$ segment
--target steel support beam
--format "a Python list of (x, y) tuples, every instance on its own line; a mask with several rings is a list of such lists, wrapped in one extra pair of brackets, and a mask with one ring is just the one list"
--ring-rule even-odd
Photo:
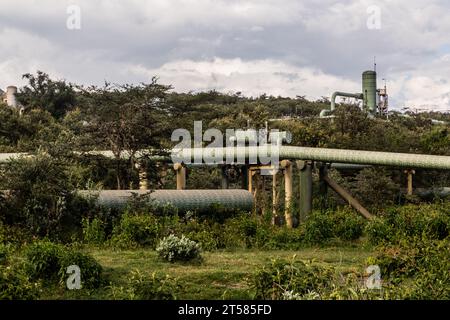
[(299, 170), (299, 190), (300, 194), (299, 201), (299, 208), (300, 220), (305, 220), (309, 216), (312, 211), (312, 166), (311, 162), (299, 160), (296, 163)]
[(340, 186), (333, 180), (326, 175), (323, 178), (326, 183), (337, 193), (345, 200), (364, 217), (367, 219), (372, 219), (373, 217), (371, 213), (366, 209), (353, 197), (352, 197), (350, 193), (342, 187)]

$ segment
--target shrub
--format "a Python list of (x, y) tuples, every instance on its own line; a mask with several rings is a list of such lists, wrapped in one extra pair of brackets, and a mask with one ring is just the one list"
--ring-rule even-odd
[(0, 300), (30, 300), (37, 299), (40, 294), (40, 282), (32, 282), (29, 278), (22, 270), (18, 270), (11, 267), (5, 267), (0, 265)]
[(363, 200), (363, 204), (377, 207), (381, 207), (389, 204), (391, 205), (395, 203), (395, 200), (398, 195), (399, 186), (391, 180), (390, 174), (386, 169), (377, 167), (378, 168), (371, 168), (362, 169), (356, 176), (355, 179), (355, 184), (351, 192), (359, 199)]
[(26, 266), (26, 273), (34, 280), (38, 279), (55, 280), (61, 268), (61, 259), (65, 253), (65, 249), (64, 246), (47, 241), (40, 241), (32, 244), (26, 248), (25, 252)]
[(177, 280), (169, 277), (169, 275), (161, 275), (153, 272), (150, 276), (143, 274), (137, 270), (136, 270), (131, 273), (128, 279), (128, 285), (131, 291), (130, 297), (133, 299), (148, 300), (172, 300), (176, 299), (175, 291), (178, 287)]
[(328, 214), (320, 212), (313, 212), (308, 218), (305, 223), (305, 232), (304, 237), (306, 242), (311, 243), (319, 244), (323, 243), (332, 238), (334, 234), (333, 229), (334, 225), (333, 224), (332, 217)]
[(100, 264), (92, 257), (86, 254), (80, 252), (74, 251), (67, 251), (61, 259), (60, 264), (59, 275), (61, 283), (65, 284), (65, 282), (68, 276), (66, 272), (68, 267), (72, 265), (76, 265), (80, 268), (81, 276), (81, 284), (83, 288), (96, 288), (100, 286), (102, 282), (102, 268)]
[(164, 221), (164, 236), (167, 236), (171, 234), (180, 235), (184, 234), (190, 239), (198, 243), (202, 250), (206, 250), (210, 251), (219, 248), (220, 236), (217, 232), (220, 228), (217, 228), (217, 223), (211, 222), (207, 220), (200, 221), (190, 216), (185, 216), (184, 219), (185, 223), (178, 221), (173, 221), (174, 219), (170, 221)]
[(326, 289), (335, 272), (331, 269), (326, 268), (296, 260), (294, 255), (292, 261), (280, 260), (273, 260), (270, 264), (258, 269), (249, 279), (249, 285), (254, 291), (256, 299), (270, 299), (274, 300), (285, 299), (292, 295), (300, 297), (308, 294), (312, 292), (320, 292)]
[(391, 276), (399, 277), (402, 276), (409, 276), (425, 272), (439, 272), (443, 269), (449, 270), (450, 266), (450, 242), (447, 240), (425, 240), (416, 238), (414, 239), (406, 239), (396, 244), (392, 244), (384, 245), (378, 248), (378, 253), (374, 258), (370, 258), (370, 263), (379, 265), (382, 273)]
[(7, 261), (10, 253), (11, 249), (10, 245), (1, 244), (0, 242), (0, 265), (2, 265), (6, 264)]
[(449, 250), (450, 244), (448, 240), (427, 240), (415, 238), (400, 241), (398, 244), (381, 246), (376, 256), (369, 258), (368, 263), (373, 264), (379, 264), (381, 271), (381, 275), (398, 288), (395, 292), (398, 298), (405, 299), (441, 299), (448, 300), (450, 297), (450, 252)]
[(201, 259), (200, 248), (196, 242), (189, 239), (184, 236), (184, 234), (181, 238), (171, 235), (161, 240), (156, 249), (160, 257), (165, 260), (170, 262), (179, 261), (186, 261), (199, 260)]
[(245, 248), (252, 247), (256, 233), (256, 231), (252, 229), (255, 227), (257, 228), (255, 218), (247, 214), (243, 214), (226, 220), (221, 230), (223, 247), (230, 248)]
[(104, 222), (99, 218), (95, 218), (91, 220), (87, 218), (83, 218), (82, 223), (83, 231), (82, 229), (83, 235), (83, 240), (87, 243), (92, 244), (99, 245), (104, 243), (106, 238)]
[(192, 240), (198, 243), (202, 250), (211, 251), (215, 250), (218, 248), (219, 244), (216, 236), (212, 231), (208, 230), (203, 230), (201, 231), (195, 232), (191, 232), (187, 234), (187, 237)]
[(377, 244), (390, 241), (394, 238), (395, 231), (391, 225), (390, 225), (388, 220), (382, 217), (375, 217), (365, 225), (365, 232), (368, 237), (368, 241), (373, 244)]
[(347, 241), (356, 240), (362, 236), (364, 227), (364, 222), (363, 218), (359, 216), (352, 210), (338, 210), (332, 217), (334, 228), (334, 235), (339, 238)]
[(4, 170), (0, 171), (0, 188), (14, 190), (5, 198), (7, 206), (11, 209), (6, 212), (5, 221), (10, 225), (18, 225), (30, 231), (33, 235), (55, 237), (60, 236), (64, 228), (70, 225), (76, 225), (80, 223), (80, 211), (87, 209), (87, 203), (75, 193), (75, 184), (64, 159), (53, 157), (40, 152), (34, 158), (22, 158), (8, 162)]
[(31, 240), (32, 238), (30, 234), (29, 235), (29, 230), (24, 229), (17, 226), (13, 226), (4, 224), (0, 221), (0, 245), (1, 243), (10, 244), (22, 244), (27, 242)]
[(290, 229), (283, 227), (274, 227), (270, 232), (270, 234), (266, 242), (260, 246), (266, 249), (297, 249), (303, 245), (303, 234), (304, 230), (302, 228)]
[(450, 208), (447, 204), (419, 205), (411, 205), (389, 208), (378, 217), (369, 222), (366, 227), (366, 232), (368, 236), (369, 240), (372, 244), (377, 244), (385, 242), (397, 243), (406, 238), (413, 238), (420, 237), (424, 239), (444, 239), (449, 236), (450, 222)]
[(28, 276), (33, 280), (41, 279), (52, 282), (58, 282), (65, 286), (65, 281), (69, 275), (66, 273), (68, 265), (76, 265), (80, 268), (82, 285), (87, 288), (94, 288), (100, 285), (102, 278), (101, 279), (102, 268), (95, 259), (88, 255), (83, 253), (71, 250), (61, 245), (46, 241), (41, 241), (31, 244), (25, 251), (25, 270)]
[(149, 214), (140, 214), (138, 215), (129, 213), (125, 213), (121, 218), (119, 224), (114, 227), (111, 243), (120, 247), (155, 246), (160, 230), (160, 226), (157, 218)]

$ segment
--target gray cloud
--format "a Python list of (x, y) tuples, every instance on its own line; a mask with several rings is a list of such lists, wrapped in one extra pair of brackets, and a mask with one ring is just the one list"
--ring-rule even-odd
[[(331, 95), (334, 90), (360, 91), (360, 72), (372, 68), (373, 57), (377, 56), (379, 79), (387, 78), (392, 104), (399, 108), (407, 104), (419, 108), (450, 109), (449, 63), (450, 5), (445, 0), (377, 1), (381, 14), (381, 30), (367, 29), (367, 8), (375, 3), (367, 0), (355, 1), (326, 0), (322, 1), (262, 1), (252, 0), (236, 1), (224, 0), (172, 1), (116, 0), (104, 1), (72, 0), (68, 1), (52, 0), (31, 1), (21, 0), (2, 0), (0, 7), (0, 35), (2, 42), (0, 49), (0, 88), (15, 83), (21, 84), (20, 74), (41, 69), (54, 76), (85, 84), (99, 84), (105, 80), (120, 82), (148, 81), (154, 73), (173, 84), (177, 90), (206, 90), (212, 88), (228, 91), (241, 91), (245, 94), (269, 93), (294, 96), (299, 94), (314, 98)], [(78, 4), (81, 9), (81, 30), (66, 29), (67, 5)]]

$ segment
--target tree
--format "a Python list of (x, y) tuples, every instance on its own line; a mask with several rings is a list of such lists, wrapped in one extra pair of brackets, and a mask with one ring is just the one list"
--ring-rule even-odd
[(56, 237), (63, 229), (81, 221), (81, 214), (88, 208), (86, 203), (75, 194), (75, 182), (72, 175), (69, 171), (68, 163), (62, 159), (50, 156), (40, 151), (34, 158), (21, 158), (12, 160), (6, 164), (0, 173), (0, 190), (10, 190), (4, 198), (4, 202), (1, 214), (7, 224), (20, 226), (29, 230), (35, 235)]
[(167, 131), (168, 127), (166, 123), (170, 114), (170, 109), (165, 102), (167, 92), (171, 87), (158, 84), (157, 79), (153, 78), (151, 84), (129, 85), (111, 85), (107, 83), (103, 88), (91, 87), (83, 90), (83, 98), (87, 107), (85, 111), (85, 129), (93, 140), (94, 145), (105, 147), (111, 150), (116, 160), (117, 168), (117, 188), (121, 190), (123, 186), (120, 180), (119, 168), (121, 160), (125, 157), (131, 166), (131, 170), (135, 170), (136, 154), (138, 150), (149, 148), (159, 148), (161, 143), (161, 136)]
[(45, 110), (51, 113), (55, 118), (60, 118), (76, 104), (76, 94), (73, 85), (63, 80), (53, 81), (55, 80), (50, 79), (49, 75), (41, 71), (37, 71), (36, 75), (28, 73), (23, 75), (23, 78), (28, 80), (28, 84), (19, 90), (17, 94), (17, 99), (19, 103), (30, 109), (34, 109), (36, 108)]

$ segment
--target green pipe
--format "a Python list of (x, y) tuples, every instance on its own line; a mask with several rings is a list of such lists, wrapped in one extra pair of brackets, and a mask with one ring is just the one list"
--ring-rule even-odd
[(259, 146), (239, 147), (209, 148), (197, 148), (175, 149), (172, 152), (172, 156), (185, 161), (183, 162), (193, 161), (194, 157), (206, 159), (217, 159), (216, 155), (234, 154), (235, 159), (256, 159), (260, 156), (276, 159), (284, 159), (309, 160), (327, 162), (336, 162), (358, 164), (378, 165), (411, 168), (441, 169), (446, 170), (450, 170), (450, 156), (444, 156), (420, 154), (386, 152), (353, 150), (286, 146), (273, 147), (269, 146), (263, 147)]
[[(378, 165), (412, 168), (439, 169), (450, 170), (450, 156), (444, 156), (420, 154), (369, 151), (342, 149), (314, 148), (309, 147), (283, 146), (273, 147), (269, 146), (265, 147), (256, 146), (242, 147), (200, 148), (172, 149), (172, 159), (176, 158), (188, 164), (196, 157), (203, 157), (203, 159), (214, 158), (215, 154), (224, 156), (229, 152), (235, 156), (235, 159), (246, 159), (253, 158), (257, 159), (259, 155), (281, 159), (308, 160), (327, 162), (335, 162), (355, 164)], [(24, 153), (10, 153), (8, 154), (0, 154), (0, 162), (6, 162), (12, 159), (28, 155)], [(155, 156), (159, 159), (166, 161), (170, 158), (165, 156)], [(218, 163), (206, 163), (209, 165), (215, 165)], [(110, 156), (106, 152), (105, 156)]]
[(246, 190), (235, 189), (221, 190), (159, 190), (155, 191), (135, 190), (103, 190), (99, 191), (81, 190), (77, 193), (86, 197), (94, 197), (98, 205), (114, 208), (122, 208), (126, 206), (128, 202), (134, 194), (142, 196), (146, 194), (156, 207), (162, 208), (167, 205), (175, 208), (180, 212), (192, 211), (209, 213), (207, 212), (215, 207), (224, 208), (227, 212), (232, 211), (251, 211), (253, 204), (253, 196)]
[(10, 161), (10, 160), (19, 158), (24, 157), (30, 157), (31, 155), (27, 153), (0, 153), (0, 163), (4, 163)]
[(330, 109), (325, 109), (320, 112), (320, 117), (324, 117), (329, 113), (335, 110), (335, 101), (337, 96), (350, 97), (352, 97), (358, 99), (363, 99), (363, 94), (359, 93), (349, 93), (337, 91), (332, 94), (331, 99), (330, 105)]

